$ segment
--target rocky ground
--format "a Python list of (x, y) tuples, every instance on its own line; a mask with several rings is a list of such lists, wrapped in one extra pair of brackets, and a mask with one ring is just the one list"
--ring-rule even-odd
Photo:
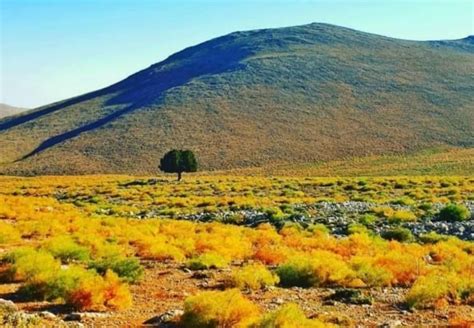
[[(184, 298), (200, 291), (221, 289), (230, 269), (192, 271), (182, 268), (178, 264), (166, 263), (148, 262), (144, 279), (138, 284), (131, 286), (134, 300), (134, 307), (126, 311), (105, 313), (77, 313), (63, 306), (46, 302), (31, 302), (17, 298), (15, 293), (19, 286), (15, 284), (0, 285), (0, 308), (9, 306), (11, 326), (18, 326), (25, 322), (43, 326), (98, 327), (131, 327), (142, 326), (173, 327), (172, 321), (182, 313)], [(467, 306), (448, 306), (439, 310), (408, 311), (401, 305), (406, 290), (402, 288), (383, 288), (357, 291), (355, 298), (339, 297), (333, 297), (337, 289), (325, 288), (285, 288), (273, 287), (268, 289), (252, 293), (248, 292), (246, 296), (261, 306), (262, 310), (272, 310), (288, 302), (298, 303), (309, 317), (323, 317), (343, 326), (354, 327), (396, 327), (400, 326), (423, 327), (447, 326), (449, 322), (458, 317), (471, 320), (474, 326), (474, 308)]]
[[(373, 208), (382, 206), (390, 208), (394, 210), (410, 210), (411, 206), (406, 206), (388, 203), (386, 204), (378, 204), (367, 202), (348, 201), (340, 203), (322, 202), (312, 205), (298, 205), (294, 207), (301, 213), (317, 213), (313, 215), (303, 214), (297, 214), (289, 216), (282, 221), (276, 220), (266, 213), (255, 210), (248, 210), (230, 211), (214, 213), (198, 213), (181, 217), (181, 219), (204, 222), (217, 221), (243, 225), (253, 227), (263, 223), (282, 224), (285, 222), (293, 222), (305, 226), (312, 224), (322, 224), (326, 226), (332, 234), (340, 236), (347, 235), (348, 228), (351, 224), (358, 223), (358, 220), (363, 214), (370, 213)], [(409, 229), (416, 237), (433, 231), (440, 234), (455, 236), (461, 239), (472, 241), (474, 240), (474, 201), (467, 201), (462, 204), (469, 209), (473, 216), (470, 220), (459, 222), (450, 222), (439, 220), (435, 214), (433, 214), (418, 219), (414, 222), (407, 222), (396, 224), (397, 225)], [(377, 234), (380, 234), (396, 225), (382, 218), (369, 225), (368, 228)], [(435, 203), (432, 206), (432, 213), (437, 213), (445, 204)], [(151, 212), (141, 214), (141, 218), (153, 217), (155, 213)], [(234, 220), (237, 217), (239, 221)]]

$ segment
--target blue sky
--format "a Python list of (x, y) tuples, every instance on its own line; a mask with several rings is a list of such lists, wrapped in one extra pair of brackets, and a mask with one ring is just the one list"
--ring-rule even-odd
[(298, 25), (314, 22), (326, 22), (393, 37), (416, 40), (441, 39), (455, 39), (474, 34), (474, 0), (323, 0), (256, 0), (252, 1), (210, 0), (1, 0), (0, 40), (0, 102), (18, 106), (35, 107), (81, 94), (109, 85), (186, 47), (237, 30)]

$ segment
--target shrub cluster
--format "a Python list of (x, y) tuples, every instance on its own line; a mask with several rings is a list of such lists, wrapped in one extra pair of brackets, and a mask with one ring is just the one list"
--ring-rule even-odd
[(382, 238), (389, 240), (395, 240), (401, 242), (413, 242), (415, 239), (413, 235), (409, 229), (401, 227), (394, 227), (396, 228), (392, 228), (385, 231), (381, 234)]
[(308, 319), (300, 308), (296, 304), (291, 303), (284, 305), (280, 308), (263, 316), (261, 320), (252, 327), (257, 328), (272, 328), (276, 327), (287, 328), (293, 328), (302, 327), (315, 328), (336, 327), (328, 322), (323, 322), (319, 320), (313, 319)]
[(229, 284), (234, 287), (241, 289), (247, 289), (256, 290), (261, 289), (268, 286), (273, 286), (279, 282), (279, 277), (267, 269), (264, 265), (260, 264), (251, 264), (244, 267), (234, 272), (233, 273), (229, 281)]
[(471, 214), (466, 206), (462, 205), (453, 204), (449, 204), (442, 208), (439, 213), (437, 217), (441, 220), (451, 222), (462, 221), (467, 220), (470, 218)]
[(247, 299), (236, 289), (232, 289), (222, 292), (214, 291), (204, 292), (186, 299), (184, 305), (184, 313), (181, 320), (182, 327), (197, 328), (222, 327), (247, 327), (258, 319), (260, 311), (257, 306)]
[(86, 310), (103, 311), (107, 309), (120, 309), (129, 307), (131, 303), (131, 296), (127, 287), (122, 283), (117, 275), (110, 270), (106, 271), (104, 276), (98, 275), (95, 271), (86, 269), (77, 265), (70, 265), (66, 267), (62, 267), (59, 260), (54, 258), (53, 255), (43, 250), (36, 250), (24, 247), (6, 255), (3, 260), (9, 264), (8, 277), (14, 281), (19, 281), (24, 283), (20, 290), (25, 296), (35, 299), (48, 300), (61, 300), (80, 310)]
[(437, 308), (445, 306), (449, 302), (462, 302), (470, 305), (474, 305), (474, 280), (470, 279), (464, 279), (457, 276), (451, 272), (445, 272), (435, 271), (426, 276), (419, 277), (406, 295), (406, 304), (411, 308)]
[(246, 298), (236, 289), (231, 289), (221, 292), (217, 291), (205, 292), (189, 297), (185, 302), (184, 314), (181, 318), (180, 323), (183, 327), (198, 328), (233, 327), (270, 328), (281, 327), (293, 328), (306, 327), (311, 328), (334, 327), (332, 324), (314, 319), (308, 319), (296, 304), (287, 304), (276, 310), (263, 315), (260, 314), (260, 310), (256, 305)]
[(229, 259), (222, 256), (216, 253), (209, 252), (200, 255), (197, 257), (190, 259), (186, 264), (189, 269), (194, 270), (214, 269), (219, 268), (225, 267), (230, 263)]
[(129, 283), (135, 283), (139, 281), (143, 275), (144, 270), (137, 258), (118, 256), (113, 257), (105, 258), (93, 261), (89, 264), (89, 268), (93, 269), (102, 275), (105, 275), (108, 270), (112, 271), (119, 276), (121, 280), (125, 281)]

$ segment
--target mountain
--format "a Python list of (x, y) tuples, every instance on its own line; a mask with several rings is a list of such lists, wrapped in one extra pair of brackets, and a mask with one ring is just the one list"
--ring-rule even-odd
[(25, 108), (21, 108), (12, 106), (6, 104), (0, 103), (0, 118), (18, 114), (26, 110)]
[(472, 37), (450, 41), (411, 41), (395, 39), (325, 24), (311, 24), (302, 26), (231, 33), (186, 49), (109, 87), (34, 110), (20, 116), (0, 119), (0, 173), (9, 174), (155, 173), (159, 159), (167, 150), (177, 147), (195, 150), (202, 169), (222, 169), (286, 163), (303, 163), (369, 155), (409, 153), (431, 147), (474, 147), (474, 45)]

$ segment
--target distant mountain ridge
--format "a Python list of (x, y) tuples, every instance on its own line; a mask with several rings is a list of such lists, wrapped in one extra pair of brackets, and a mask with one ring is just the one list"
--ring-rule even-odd
[(12, 106), (6, 104), (0, 103), (0, 118), (18, 114), (26, 110), (27, 109), (23, 108)]
[(7, 174), (156, 173), (159, 158), (170, 148), (188, 148), (195, 151), (204, 169), (236, 168), (281, 163), (303, 163), (374, 154), (404, 153), (437, 146), (474, 147), (474, 46), (471, 36), (462, 40), (444, 41), (408, 41), (389, 38), (326, 24), (315, 24), (232, 33), (188, 48), (107, 88), (40, 108), (17, 117), (0, 119), (0, 148), (6, 150), (0, 154), (0, 172)]

